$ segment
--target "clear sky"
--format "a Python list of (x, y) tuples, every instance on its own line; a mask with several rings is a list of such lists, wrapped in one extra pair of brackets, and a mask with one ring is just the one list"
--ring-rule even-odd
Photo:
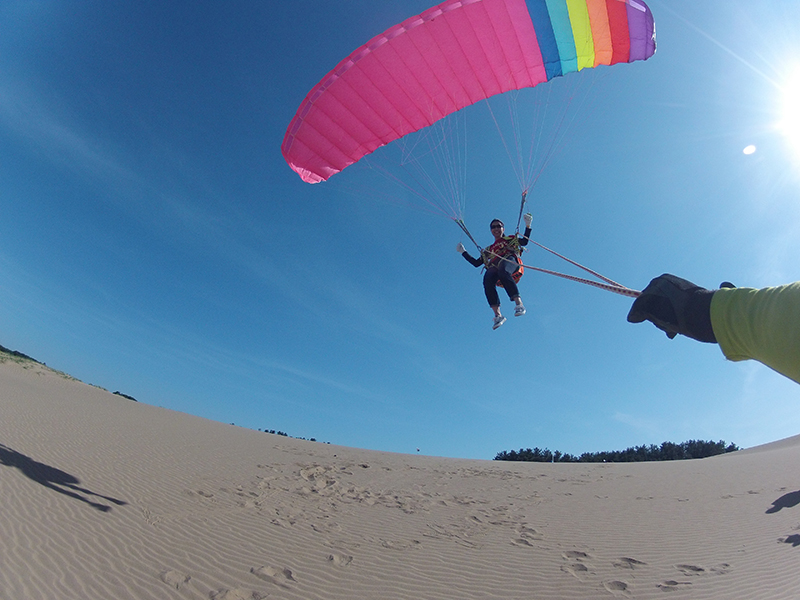
[[(287, 167), (279, 150), (286, 127), (308, 90), (342, 58), (382, 30), (431, 6), (426, 0), (162, 2), (4, 0), (0, 5), (0, 320), (0, 342), (92, 384), (135, 396), (139, 401), (238, 425), (367, 449), (491, 459), (498, 451), (538, 446), (575, 454), (687, 439), (723, 439), (746, 447), (800, 433), (800, 387), (759, 364), (726, 362), (718, 348), (682, 338), (670, 341), (650, 324), (627, 324), (630, 299), (545, 275), (527, 273), (519, 286), (529, 312), (493, 332), (479, 273), (454, 252), (458, 241), (469, 243), (453, 222), (402, 202), (400, 194), (348, 193), (355, 176), (309, 186)], [(795, 0), (652, 0), (659, 50), (648, 62), (607, 68), (560, 151), (531, 192), (535, 239), (635, 289), (665, 271), (711, 288), (724, 280), (755, 287), (800, 280), (800, 150), (788, 132), (784, 99), (800, 66), (800, 4)], [(471, 135), (465, 218), (480, 244), (490, 244), (489, 219), (517, 220), (519, 189), (507, 160), (494, 161), (497, 134), (478, 120)], [(526, 253), (525, 262), (581, 274), (538, 250)]]

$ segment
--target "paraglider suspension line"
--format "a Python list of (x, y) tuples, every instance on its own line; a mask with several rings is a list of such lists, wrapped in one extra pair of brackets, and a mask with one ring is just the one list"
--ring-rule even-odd
[[(629, 288), (610, 279), (593, 270), (578, 263), (526, 236), (526, 239), (540, 248), (585, 271), (602, 281), (596, 281), (589, 279), (574, 276), (543, 268), (522, 264), (524, 268), (558, 277), (598, 288), (627, 297), (636, 298), (642, 295), (640, 291)], [(473, 243), (482, 254), (483, 250), (470, 233), (462, 219), (453, 219), (456, 223)], [(526, 199), (526, 192), (524, 192), (520, 214), (520, 220)], [(517, 262), (506, 257), (497, 257), (512, 263), (516, 266)]]

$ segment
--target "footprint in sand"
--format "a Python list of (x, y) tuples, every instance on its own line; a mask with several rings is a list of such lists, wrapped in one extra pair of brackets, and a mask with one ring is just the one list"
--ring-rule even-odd
[(679, 564), (674, 567), (683, 573), (683, 574), (688, 576), (701, 575), (706, 573), (706, 569), (698, 566), (686, 564)]
[(731, 565), (727, 563), (722, 563), (715, 566), (710, 569), (710, 572), (720, 575), (727, 574), (730, 570)]
[(726, 563), (722, 563), (708, 569), (694, 565), (688, 564), (679, 564), (674, 567), (687, 576), (693, 576), (711, 574), (721, 575), (729, 572), (730, 568), (730, 564)]
[(260, 579), (276, 585), (285, 589), (290, 589), (289, 582), (294, 582), (296, 581), (291, 570), (287, 568), (277, 568), (269, 566), (264, 566), (257, 568), (251, 568), (250, 572)]
[(338, 523), (332, 522), (324, 522), (320, 523), (312, 523), (310, 526), (312, 530), (318, 533), (322, 534), (326, 534), (337, 533), (342, 531), (342, 527)]
[(590, 572), (589, 567), (582, 562), (592, 558), (588, 553), (581, 551), (566, 551), (562, 553), (562, 558), (568, 561), (573, 561), (568, 564), (562, 565), (561, 570), (570, 574), (579, 579)]
[(241, 588), (236, 588), (232, 590), (222, 589), (211, 593), (210, 596), (211, 600), (264, 600), (267, 596), (254, 591)]
[(520, 525), (515, 531), (518, 537), (512, 540), (512, 544), (519, 546), (534, 546), (533, 542), (543, 540), (544, 536), (537, 530), (526, 525)]
[(168, 585), (176, 589), (180, 589), (182, 586), (190, 581), (191, 577), (189, 576), (174, 570), (166, 570), (160, 573), (159, 578)]
[(578, 579), (580, 579), (585, 575), (589, 573), (588, 567), (582, 563), (570, 563), (561, 567), (561, 570), (572, 575)]
[(616, 596), (629, 596), (628, 585), (626, 582), (619, 580), (611, 580), (603, 583), (604, 588), (609, 592)]
[(300, 476), (305, 480), (309, 482), (318, 483), (325, 487), (336, 482), (333, 478), (328, 476), (331, 470), (331, 467), (324, 467), (317, 465), (313, 465), (300, 469)]
[(388, 549), (395, 550), (406, 550), (414, 548), (419, 546), (420, 542), (417, 540), (404, 541), (402, 540), (381, 540), (381, 546)]
[(680, 582), (672, 580), (666, 580), (656, 586), (658, 588), (665, 592), (678, 591), (683, 586), (688, 586), (692, 584), (689, 582)]
[(335, 565), (339, 567), (345, 567), (351, 564), (353, 557), (349, 555), (343, 554), (335, 553), (328, 556), (327, 560)]
[(628, 557), (622, 557), (613, 563), (613, 566), (617, 568), (629, 569), (633, 570), (641, 567), (646, 566), (647, 563)]

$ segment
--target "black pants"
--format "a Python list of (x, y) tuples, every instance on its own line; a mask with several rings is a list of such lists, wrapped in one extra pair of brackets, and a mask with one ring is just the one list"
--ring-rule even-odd
[(483, 280), (485, 294), (490, 307), (500, 306), (500, 302), (496, 283), (500, 281), (511, 300), (516, 300), (519, 296), (518, 288), (512, 277), (512, 273), (516, 271), (517, 265), (507, 261), (501, 261), (500, 265), (487, 268)]

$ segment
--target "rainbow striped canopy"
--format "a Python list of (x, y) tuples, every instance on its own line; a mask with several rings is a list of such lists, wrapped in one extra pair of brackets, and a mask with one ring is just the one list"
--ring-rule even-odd
[(448, 0), (383, 32), (345, 58), (312, 89), (300, 105), (285, 134), (281, 150), (288, 164), (307, 183), (321, 182), (380, 147), (435, 122), (449, 114), (495, 94), (538, 85), (559, 76), (596, 66), (645, 60), (655, 53), (655, 28), (651, 10), (639, 0)]

